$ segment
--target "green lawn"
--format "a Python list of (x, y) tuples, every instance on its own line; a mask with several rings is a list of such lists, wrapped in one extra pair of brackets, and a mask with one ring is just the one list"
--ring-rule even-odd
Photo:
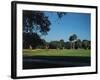
[(70, 49), (64, 49), (62, 50), (58, 49), (60, 50), (54, 49), (32, 49), (34, 50), (27, 49), (23, 49), (23, 55), (26, 56), (82, 56), (80, 57), (84, 56), (82, 57), (88, 56), (86, 57), (90, 56), (90, 50), (78, 49), (76, 50), (72, 49), (74, 50)]

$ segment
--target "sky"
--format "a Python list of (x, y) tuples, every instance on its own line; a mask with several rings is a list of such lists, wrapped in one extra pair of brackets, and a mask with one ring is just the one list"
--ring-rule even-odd
[(50, 22), (51, 20), (50, 31), (49, 30), (48, 35), (41, 37), (44, 39), (48, 42), (57, 40), (58, 41), (62, 39), (66, 42), (67, 40), (68, 42), (69, 38), (72, 34), (76, 34), (78, 38), (78, 39), (85, 40), (83, 39), (90, 40), (91, 36), (90, 38), (90, 29), (91, 31), (90, 26), (91, 26), (90, 23), (91, 25), (90, 21), (91, 15), (87, 13), (75, 13), (67, 12), (66, 16), (65, 14), (60, 20), (58, 17), (56, 13), (54, 12), (45, 12), (45, 13), (49, 18)]

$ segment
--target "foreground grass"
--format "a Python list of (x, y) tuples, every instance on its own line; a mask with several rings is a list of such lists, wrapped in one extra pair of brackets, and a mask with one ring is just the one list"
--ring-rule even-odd
[(61, 50), (53, 49), (34, 49), (32, 50), (28, 49), (24, 49), (23, 51), (23, 55), (26, 56), (75, 56), (88, 57), (90, 56), (90, 50), (87, 50), (81, 49), (76, 50), (72, 49), (74, 50), (70, 49), (65, 49)]

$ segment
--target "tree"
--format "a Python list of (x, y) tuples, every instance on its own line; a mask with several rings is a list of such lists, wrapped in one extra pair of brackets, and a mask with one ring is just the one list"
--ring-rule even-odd
[(35, 33), (29, 34), (31, 33), (23, 33), (23, 48), (28, 49), (26, 48), (30, 48), (30, 46), (33, 48), (35, 48), (40, 45), (44, 45), (45, 40), (44, 42), (43, 38), (42, 40), (39, 35)]
[(57, 41), (51, 41), (49, 44), (49, 48), (52, 49), (57, 49), (59, 46), (59, 42)]
[(75, 47), (75, 43), (77, 39), (77, 35), (75, 34), (71, 35), (69, 38), (70, 43), (71, 41), (71, 48), (74, 49)]
[(37, 11), (23, 11), (23, 30), (24, 32), (28, 32), (33, 33), (31, 32), (37, 33), (41, 33), (42, 35), (46, 35), (47, 33), (50, 29), (51, 22), (50, 21), (48, 18), (48, 16), (46, 16), (43, 12)]
[(59, 40), (61, 41), (51, 41), (49, 44), (49, 48), (54, 49), (58, 49), (56, 48), (63, 49), (64, 47), (64, 43), (65, 45), (64, 40)]
[(88, 40), (83, 40), (82, 43), (82, 47), (85, 49), (90, 49), (91, 47), (91, 42)]
[(62, 38), (59, 42), (60, 46), (60, 49), (63, 49), (64, 47), (64, 40)]
[(80, 39), (76, 39), (78, 40), (75, 42), (75, 49), (83, 48), (82, 47), (82, 43)]
[(88, 49), (91, 49), (91, 41), (88, 41)]
[(70, 42), (66, 42), (65, 44), (65, 48), (68, 49), (72, 48), (71, 47), (71, 43)]

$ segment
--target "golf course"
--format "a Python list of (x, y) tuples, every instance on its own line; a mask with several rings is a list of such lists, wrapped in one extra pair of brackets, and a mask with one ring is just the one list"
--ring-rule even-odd
[(28, 49), (24, 49), (23, 51), (23, 55), (26, 56), (76, 56), (85, 57), (89, 57), (90, 55), (90, 50), (78, 49), (79, 50), (73, 49), (74, 50), (70, 49), (61, 49), (63, 50), (57, 49), (36, 49), (32, 50)]

